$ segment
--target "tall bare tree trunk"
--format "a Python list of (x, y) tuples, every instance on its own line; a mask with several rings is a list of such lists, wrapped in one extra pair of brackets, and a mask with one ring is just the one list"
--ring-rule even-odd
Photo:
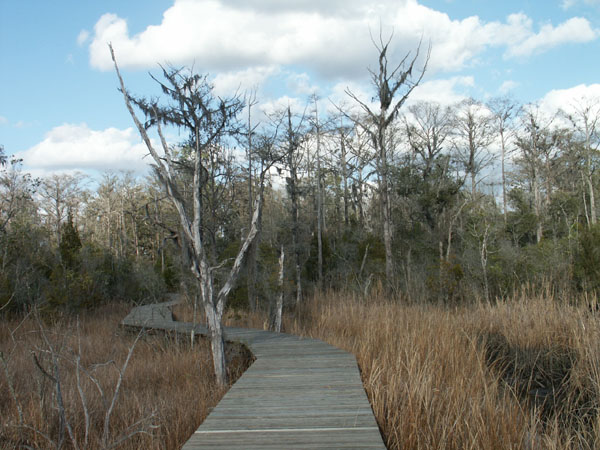
[(489, 295), (489, 286), (487, 270), (488, 254), (488, 243), (489, 227), (491, 227), (487, 224), (482, 238), (480, 248), (480, 259), (482, 268), (484, 285), (484, 294), (486, 302), (490, 300)]
[(340, 138), (341, 160), (341, 169), (343, 188), (344, 217), (344, 223), (347, 228), (349, 224), (349, 203), (348, 176), (347, 169), (346, 152), (345, 139), (344, 134), (342, 126), (340, 129)]
[(394, 277), (395, 273), (394, 268), (392, 241), (393, 237), (390, 196), (390, 192), (388, 180), (388, 172), (389, 168), (387, 143), (385, 122), (388, 115), (387, 109), (383, 104), (379, 120), (376, 147), (378, 150), (378, 156), (379, 188), (382, 208), (383, 230), (383, 236), (385, 253), (386, 275), (387, 281), (390, 287), (394, 287)]
[[(257, 238), (264, 197), (264, 179), (271, 165), (265, 163), (260, 175), (259, 192), (255, 199), (250, 229), (220, 290), (216, 296), (213, 288), (213, 271), (220, 266), (209, 267), (209, 258), (203, 236), (203, 218), (202, 197), (206, 170), (202, 164), (202, 154), (225, 134), (232, 117), (236, 116), (243, 106), (237, 97), (227, 100), (211, 96), (211, 85), (199, 83), (195, 77), (181, 81), (181, 72), (169, 73), (164, 70), (164, 75), (175, 87), (171, 93), (180, 106), (178, 113), (187, 117), (187, 128), (194, 143), (193, 151), (193, 172), (192, 209), (191, 213), (179, 191), (172, 150), (163, 135), (161, 125), (171, 107), (159, 111), (159, 106), (154, 102), (145, 112), (152, 117), (158, 133), (163, 154), (159, 155), (149, 136), (146, 128), (138, 119), (132, 105), (131, 97), (126, 89), (115, 58), (113, 48), (109, 45), (112, 57), (126, 106), (154, 162), (157, 175), (179, 216), (182, 232), (182, 245), (186, 246), (191, 265), (190, 269), (200, 287), (201, 297), (211, 336), (211, 345), (216, 381), (221, 385), (225, 385), (227, 381), (223, 335), (222, 319), (227, 297), (236, 284), (241, 269), (247, 258), (250, 247)], [(200, 127), (209, 132), (200, 144)], [(187, 83), (185, 90), (176, 82)], [(142, 109), (145, 103), (136, 102), (137, 106)], [(200, 110), (201, 117), (196, 116)]]
[(283, 301), (284, 293), (284, 265), (285, 257), (284, 248), (282, 244), (281, 251), (279, 261), (278, 294), (276, 306), (275, 316), (274, 331), (281, 332), (282, 318)]
[(322, 238), (323, 216), (322, 196), (321, 175), (320, 146), (320, 130), (317, 101), (317, 97), (314, 98), (315, 106), (315, 119), (317, 143), (316, 149), (317, 177), (317, 233), (318, 255), (318, 288), (322, 289), (323, 273), (323, 255)]
[(595, 201), (595, 197), (593, 183), (593, 177), (591, 157), (592, 150), (591, 147), (590, 127), (587, 120), (585, 122), (585, 135), (586, 157), (586, 179), (588, 187), (589, 192), (590, 214), (591, 224), (595, 225), (597, 221)]
[(292, 116), (290, 106), (287, 109), (287, 131), (288, 135), (287, 164), (290, 173), (287, 179), (287, 187), (291, 202), (292, 234), (292, 246), (294, 258), (296, 293), (295, 300), (298, 305), (302, 299), (301, 258), (299, 240), (299, 218), (298, 191), (297, 164), (296, 160), (299, 143), (292, 124)]
[(381, 190), (383, 214), (383, 232), (386, 262), (386, 277), (389, 283), (392, 287), (394, 284), (394, 267), (392, 241), (392, 222), (387, 174), (384, 172), (381, 176)]
[(360, 105), (367, 115), (368, 121), (364, 124), (354, 119), (370, 136), (377, 155), (377, 167), (379, 174), (379, 193), (381, 198), (383, 213), (383, 236), (386, 260), (386, 274), (388, 285), (393, 288), (395, 284), (392, 242), (392, 224), (388, 167), (389, 163), (388, 158), (393, 155), (387, 141), (388, 132), (400, 109), (416, 86), (421, 82), (429, 60), (430, 48), (423, 66), (419, 74), (413, 76), (413, 70), (420, 53), (420, 44), (413, 56), (409, 59), (410, 53), (405, 56), (398, 65), (389, 68), (387, 53), (391, 38), (384, 42), (380, 32), (379, 43), (373, 41), (378, 52), (379, 67), (377, 71), (370, 71), (380, 110), (374, 113), (370, 107), (350, 91), (346, 89), (346, 93)]
[(206, 299), (203, 302), (205, 306), (206, 315), (210, 333), (211, 349), (216, 380), (222, 385), (226, 384), (227, 381), (224, 342), (223, 327), (221, 319), (222, 315), (212, 303), (213, 302)]
[(543, 237), (542, 216), (542, 202), (538, 177), (539, 177), (537, 168), (534, 164), (533, 171), (533, 180), (532, 180), (534, 195), (534, 209), (536, 217), (536, 242), (540, 243)]
[[(247, 265), (247, 280), (248, 302), (251, 311), (256, 311), (258, 305), (258, 301), (256, 293), (256, 289), (258, 273), (257, 262), (260, 239), (260, 230), (256, 241), (252, 245), (249, 252), (249, 259)], [(247, 107), (248, 107), (247, 128), (248, 128), (247, 141), (248, 177), (248, 206), (250, 212), (253, 206), (253, 145), (252, 138), (254, 130), (252, 126), (252, 117), (251, 112), (252, 108), (256, 103), (256, 97), (254, 96), (249, 99)], [(262, 221), (262, 217), (259, 221), (259, 228)]]
[(505, 160), (505, 141), (504, 128), (502, 125), (500, 129), (501, 145), (501, 169), (502, 187), (503, 209), (503, 217), (505, 225), (507, 224), (507, 200), (506, 183)]

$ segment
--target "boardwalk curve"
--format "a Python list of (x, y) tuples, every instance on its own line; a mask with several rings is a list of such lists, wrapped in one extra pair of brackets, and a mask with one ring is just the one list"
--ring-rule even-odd
[[(256, 361), (229, 390), (184, 446), (184, 450), (201, 449), (351, 449), (385, 449), (382, 439), (361, 381), (356, 361), (354, 356), (319, 340), (260, 330), (226, 327), (225, 339), (245, 343), (256, 357)], [(174, 295), (169, 302), (135, 307), (121, 323), (126, 326), (161, 329), (189, 333), (193, 324), (174, 321), (169, 308), (179, 302)], [(196, 325), (196, 333), (207, 334), (207, 327)]]

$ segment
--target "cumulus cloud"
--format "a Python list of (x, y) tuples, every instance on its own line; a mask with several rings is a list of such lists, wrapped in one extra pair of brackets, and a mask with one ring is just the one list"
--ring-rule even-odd
[(246, 92), (255, 90), (261, 86), (266, 79), (281, 72), (277, 66), (259, 66), (257, 67), (250, 67), (246, 69), (238, 71), (234, 71), (222, 72), (216, 75), (212, 82), (214, 86), (214, 92), (218, 95), (230, 95), (236, 92)]
[(535, 53), (539, 53), (562, 44), (569, 43), (584, 43), (594, 40), (598, 35), (598, 31), (593, 29), (587, 19), (577, 17), (572, 18), (561, 24), (555, 27), (550, 24), (543, 25), (538, 33), (529, 33), (527, 37), (521, 41), (511, 46), (507, 51), (506, 56), (511, 57), (518, 57), (529, 56)]
[(108, 128), (104, 130), (92, 130), (83, 122), (82, 124), (64, 124), (54, 128), (47, 133), (43, 141), (16, 156), (22, 158), (28, 169), (41, 171), (74, 170), (126, 170), (143, 171), (147, 166), (148, 160), (143, 159), (147, 151), (136, 132), (131, 127), (124, 130), (113, 128)]
[(289, 107), (292, 113), (300, 115), (303, 114), (306, 108), (306, 102), (298, 98), (286, 96), (281, 97), (273, 100), (264, 101), (259, 104), (259, 109), (265, 116), (269, 116), (276, 113), (280, 113), (284, 111)]
[(468, 89), (473, 87), (475, 83), (473, 76), (458, 76), (447, 79), (434, 80), (426, 82), (417, 87), (409, 98), (409, 103), (414, 103), (420, 101), (436, 102), (442, 105), (450, 105), (461, 101), (468, 97)]
[(90, 64), (103, 71), (112, 69), (107, 43), (112, 42), (121, 66), (135, 68), (153, 67), (158, 62), (186, 63), (194, 61), (206, 71), (239, 73), (249, 67), (269, 67), (291, 65), (307, 67), (319, 75), (335, 79), (345, 77), (355, 78), (364, 76), (366, 66), (376, 63), (370, 33), (377, 34), (381, 24), (386, 37), (394, 30), (394, 45), (390, 49), (390, 59), (396, 59), (415, 49), (420, 39), (424, 38), (422, 57), (429, 42), (432, 48), (429, 68), (432, 72), (458, 70), (471, 63), (487, 48), (495, 46), (504, 47), (506, 58), (527, 56), (569, 42), (588, 42), (598, 35), (586, 18), (572, 18), (558, 25), (545, 24), (537, 30), (531, 20), (523, 13), (509, 15), (505, 22), (484, 22), (477, 15), (454, 21), (446, 14), (420, 4), (415, 0), (381, 0), (377, 1), (341, 0), (294, 0), (283, 2), (276, 0), (178, 0), (164, 12), (161, 24), (149, 26), (139, 34), (131, 35), (126, 20), (114, 14), (105, 14), (96, 23), (90, 46)]
[(548, 92), (540, 101), (540, 108), (548, 114), (553, 114), (560, 109), (568, 114), (572, 114), (578, 109), (585, 105), (600, 105), (600, 84), (591, 84), (589, 85), (582, 84), (566, 89), (559, 89)]

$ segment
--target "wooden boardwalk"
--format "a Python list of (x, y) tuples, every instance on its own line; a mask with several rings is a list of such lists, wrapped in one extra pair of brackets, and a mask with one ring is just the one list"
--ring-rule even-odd
[[(259, 330), (226, 327), (225, 334), (228, 340), (246, 343), (257, 359), (226, 394), (184, 446), (186, 450), (201, 449), (385, 449), (381, 436), (362, 385), (354, 356), (319, 340)], [(153, 328), (190, 333), (192, 324), (174, 321), (169, 307), (178, 302), (174, 299), (165, 303), (135, 307), (122, 323), (127, 326)], [(198, 325), (195, 332), (206, 334), (206, 328)]]

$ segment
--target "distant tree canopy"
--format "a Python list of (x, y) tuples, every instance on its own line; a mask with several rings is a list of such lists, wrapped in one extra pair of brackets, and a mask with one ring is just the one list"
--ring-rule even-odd
[[(542, 287), (573, 293), (597, 293), (600, 281), (596, 268), (600, 148), (598, 99), (583, 100), (567, 111), (546, 111), (536, 105), (520, 105), (510, 99), (494, 99), (486, 103), (471, 98), (454, 105), (409, 101), (405, 97), (421, 78), (412, 57), (397, 72), (387, 69), (387, 43), (380, 45), (381, 67), (374, 71), (374, 105), (355, 95), (357, 109), (330, 111), (315, 97), (307, 98), (304, 113), (287, 106), (259, 122), (252, 113), (258, 101), (244, 103), (243, 98), (222, 99), (214, 95), (209, 78), (180, 69), (162, 68), (159, 85), (164, 101), (124, 93), (143, 118), (140, 127), (148, 133), (161, 127), (183, 127), (182, 142), (172, 143), (153, 135), (151, 141), (158, 144), (154, 174), (142, 180), (125, 173), (107, 173), (90, 189), (81, 175), (60, 175), (35, 180), (0, 146), (0, 307), (3, 314), (24, 310), (34, 303), (69, 309), (89, 307), (114, 299), (145, 301), (157, 299), (168, 289), (184, 288), (195, 293), (193, 264), (210, 271), (217, 298), (251, 229), (255, 203), (263, 192), (255, 233), (235, 276), (240, 282), (228, 285), (231, 308), (272, 309), (279, 294), (279, 256), (284, 253), (283, 281), (284, 307), (295, 306), (317, 289), (350, 290), (368, 296), (373, 289), (385, 288), (393, 296), (424, 302), (458, 303), (505, 297), (521, 286)], [(391, 100), (400, 91), (401, 108)]]

